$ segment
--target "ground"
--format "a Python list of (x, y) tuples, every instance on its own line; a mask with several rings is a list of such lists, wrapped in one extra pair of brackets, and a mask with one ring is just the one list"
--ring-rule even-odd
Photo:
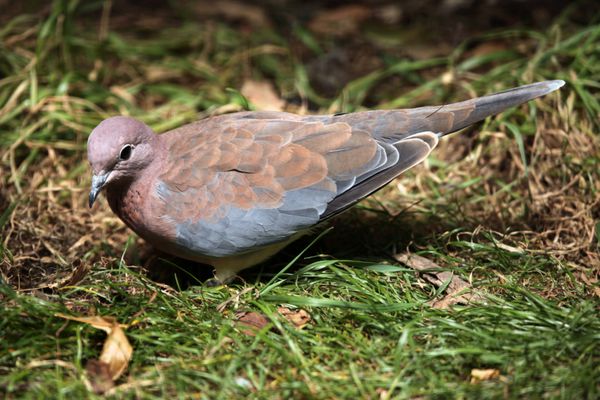
[[(600, 255), (600, 135), (600, 6), (595, 2), (485, 1), (333, 2), (275, 0), (264, 2), (151, 2), (142, 7), (133, 2), (23, 2), (3, 6), (0, 57), (0, 393), (7, 398), (75, 397), (189, 398), (421, 398), (425, 397), (480, 398), (595, 398), (600, 393)], [(245, 109), (275, 108), (300, 113), (324, 113), (443, 104), (546, 79), (564, 79), (567, 85), (556, 93), (504, 113), (447, 138), (428, 160), (332, 222), (332, 228), (296, 243), (265, 264), (248, 271), (228, 286), (205, 286), (210, 269), (155, 254), (111, 213), (103, 197), (92, 210), (86, 208), (90, 174), (84, 154), (88, 134), (103, 118), (118, 114), (135, 116), (161, 132), (205, 116)], [(89, 324), (66, 318), (111, 317), (121, 324), (133, 351), (124, 373), (107, 375), (101, 354), (107, 335)], [(112, 319), (106, 319), (111, 331), (119, 330)]]

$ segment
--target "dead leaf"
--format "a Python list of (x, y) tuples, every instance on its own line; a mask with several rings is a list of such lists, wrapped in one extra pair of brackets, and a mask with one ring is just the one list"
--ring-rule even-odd
[[(116, 324), (116, 318), (108, 316), (103, 317), (99, 316), (81, 317), (70, 316), (65, 314), (60, 313), (56, 313), (55, 316), (65, 319), (88, 324), (97, 329), (100, 329), (108, 333), (110, 333), (111, 328)], [(120, 324), (120, 328), (127, 328), (127, 325)]]
[(500, 377), (500, 371), (496, 369), (471, 369), (471, 383), (477, 383), (481, 381), (491, 380)]
[(372, 16), (372, 8), (364, 5), (352, 4), (338, 7), (334, 9), (321, 12), (314, 17), (309, 23), (309, 29), (318, 34), (341, 36), (347, 35), (358, 31), (361, 23)]
[(239, 1), (225, 0), (213, 2), (196, 2), (194, 9), (197, 14), (201, 16), (216, 17), (222, 17), (229, 20), (240, 20), (257, 27), (264, 27), (270, 25), (270, 21), (262, 8), (258, 6)]
[(471, 293), (466, 293), (460, 294), (454, 293), (450, 293), (438, 300), (432, 300), (428, 303), (432, 308), (439, 309), (445, 309), (449, 308), (453, 305), (458, 304), (468, 304), (474, 301), (474, 295)]
[(310, 322), (311, 318), (308, 312), (302, 309), (290, 310), (289, 308), (280, 306), (277, 311), (285, 318), (290, 322), (297, 328), (301, 329)]
[(115, 324), (109, 334), (104, 344), (102, 352), (100, 357), (100, 361), (105, 362), (109, 367), (110, 376), (114, 380), (118, 379), (126, 369), (131, 358), (133, 350), (122, 328), (117, 324)]
[(600, 287), (596, 284), (598, 283), (598, 279), (594, 276), (588, 277), (586, 273), (582, 271), (579, 275), (580, 278), (587, 286), (591, 287), (592, 291), (593, 291), (595, 296), (600, 297)]
[(110, 92), (129, 103), (133, 105), (137, 104), (136, 103), (136, 99), (135, 96), (130, 93), (127, 89), (121, 86), (115, 85), (110, 87)]
[(398, 261), (420, 272), (432, 272), (429, 270), (438, 269), (442, 269), (439, 265), (432, 261), (424, 257), (409, 253), (395, 254), (394, 258)]
[[(592, 286), (599, 282), (597, 278), (593, 276), (589, 277), (587, 275), (584, 271), (581, 271), (579, 274), (580, 278), (588, 285)], [(582, 268), (575, 265), (571, 264), (574, 268)]]
[(128, 340), (123, 330), (128, 326), (117, 323), (116, 319), (112, 317), (90, 316), (92, 317), (75, 317), (57, 313), (55, 316), (69, 320), (85, 323), (97, 329), (100, 329), (108, 333), (108, 335), (104, 343), (103, 349), (99, 359), (100, 362), (105, 363), (108, 367), (108, 371), (110, 378), (114, 381), (120, 377), (126, 369), (133, 353), (133, 349)]
[(275, 91), (273, 86), (270, 82), (264, 81), (247, 80), (244, 83), (240, 91), (242, 95), (248, 99), (258, 110), (265, 111), (282, 111), (285, 106), (285, 101), (280, 98)]
[(94, 393), (98, 394), (102, 394), (113, 388), (115, 386), (110, 374), (109, 365), (99, 360), (95, 359), (90, 359), (86, 364), (86, 373), (91, 387), (90, 388)]
[(256, 336), (257, 332), (265, 327), (269, 322), (267, 318), (263, 315), (259, 313), (255, 312), (238, 312), (235, 314), (236, 318), (236, 322), (241, 325), (241, 329), (242, 333), (251, 336)]
[(443, 268), (434, 262), (424, 257), (408, 253), (394, 255), (395, 259), (411, 268), (423, 273), (423, 278), (437, 287), (442, 286), (449, 282), (446, 289), (446, 295), (440, 299), (430, 301), (429, 304), (434, 308), (441, 309), (445, 309), (455, 304), (469, 304), (467, 303), (482, 301), (483, 297), (479, 293), (474, 293), (470, 284), (453, 273), (448, 271), (434, 271)]
[[(71, 274), (57, 282), (55, 286), (61, 288), (75, 285), (83, 280), (87, 275), (91, 268), (91, 266), (89, 263), (85, 263), (78, 259), (73, 261), (73, 265), (75, 268)], [(54, 285), (50, 285), (51, 287)]]

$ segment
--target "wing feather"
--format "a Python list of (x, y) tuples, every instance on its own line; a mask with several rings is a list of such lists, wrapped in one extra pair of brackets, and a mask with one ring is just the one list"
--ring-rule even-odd
[(394, 144), (397, 154), (394, 164), (384, 169), (375, 169), (372, 174), (362, 177), (362, 180), (351, 188), (337, 196), (329, 203), (327, 208), (321, 216), (321, 219), (326, 219), (339, 213), (381, 188), (403, 172), (418, 164), (428, 157), (432, 150), (437, 146), (438, 140), (438, 136), (432, 132), (423, 132), (413, 135)]
[(171, 150), (168, 171), (160, 176), (159, 196), (162, 200), (162, 215), (168, 215), (170, 223), (174, 224), (180, 243), (200, 253), (219, 257), (284, 240), (294, 233), (307, 229), (322, 220), (336, 214), (379, 188), (400, 173), (424, 159), (437, 143), (437, 135), (430, 133), (419, 133), (392, 144), (376, 140), (368, 131), (355, 128), (344, 122), (325, 123), (321, 121), (302, 120), (296, 117), (289, 119), (252, 118), (233, 114), (229, 118), (219, 117), (169, 133)]

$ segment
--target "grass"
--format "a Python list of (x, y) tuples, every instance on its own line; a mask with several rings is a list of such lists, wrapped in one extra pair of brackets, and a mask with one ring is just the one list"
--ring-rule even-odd
[[(180, 292), (166, 291), (132, 270), (122, 268), (94, 273), (92, 277), (108, 284), (100, 292), (97, 283), (64, 290), (62, 299), (42, 300), (33, 296), (20, 296), (6, 288), (3, 294), (13, 306), (3, 312), (9, 322), (4, 328), (11, 348), (7, 357), (21, 361), (4, 380), (7, 392), (26, 392), (37, 397), (71, 396), (82, 397), (87, 393), (80, 376), (85, 360), (96, 356), (102, 337), (89, 328), (50, 317), (52, 312), (69, 312), (94, 305), (99, 315), (117, 315), (133, 326), (127, 331), (136, 352), (128, 373), (133, 385), (123, 393), (160, 397), (172, 392), (185, 396), (229, 397), (246, 395), (248, 390), (238, 382), (243, 378), (254, 391), (268, 397), (347, 397), (353, 393), (365, 397), (383, 392), (410, 397), (422, 395), (500, 397), (507, 392), (511, 397), (566, 396), (583, 397), (592, 394), (598, 371), (597, 361), (598, 319), (592, 302), (586, 301), (570, 306), (559, 306), (515, 285), (504, 285), (502, 297), (492, 296), (486, 305), (465, 307), (451, 312), (431, 309), (424, 304), (429, 296), (419, 286), (419, 279), (411, 272), (389, 274), (370, 271), (366, 268), (349, 268), (337, 262), (325, 268), (309, 264), (295, 278), (258, 300), (250, 293), (239, 300), (244, 307), (258, 310), (269, 317), (271, 323), (254, 338), (241, 334), (232, 321), (230, 308), (220, 315), (214, 306), (238, 293), (238, 287), (210, 289), (199, 287)], [(309, 328), (296, 330), (276, 315), (275, 304), (296, 303), (311, 310), (313, 322)], [(503, 379), (474, 385), (469, 382), (471, 368), (499, 368)], [(36, 368), (27, 365), (31, 360), (56, 359), (57, 354), (72, 367), (68, 368), (50, 363)], [(148, 295), (158, 293), (149, 304)], [(21, 335), (30, 330), (38, 334)]]
[[(253, 25), (248, 16), (232, 22), (227, 14), (212, 19), (176, 5), (141, 12), (129, 3), (56, 1), (43, 10), (15, 12), (0, 30), (0, 183), (0, 393), (7, 398), (101, 397), (88, 389), (87, 362), (99, 356), (106, 335), (84, 324), (66, 321), (54, 315), (110, 315), (130, 327), (125, 331), (135, 351), (127, 371), (104, 396), (119, 398), (238, 398), (430, 398), (594, 398), (600, 395), (600, 350), (598, 226), (600, 219), (599, 119), (600, 113), (600, 27), (589, 3), (576, 3), (554, 16), (546, 27), (517, 27), (468, 31), (458, 43), (439, 42), (420, 34), (422, 19), (398, 26), (369, 22), (351, 35), (376, 48), (378, 63), (350, 74), (333, 96), (319, 88), (314, 65), (332, 50), (359, 54), (357, 44), (312, 32), (301, 18), (288, 25), (275, 15), (272, 24)], [(104, 200), (92, 211), (85, 208), (90, 176), (85, 159), (85, 143), (90, 130), (106, 116), (128, 113), (163, 131), (204, 116), (246, 108), (247, 102), (238, 91), (247, 79), (272, 81), (292, 112), (330, 112), (440, 104), (543, 79), (565, 79), (568, 85), (559, 93), (506, 112), (445, 141), (423, 167), (416, 168), (336, 220), (332, 231), (297, 243), (266, 264), (242, 274), (242, 280), (217, 288), (204, 286), (198, 269), (176, 260), (148, 271), (146, 249), (110, 212)], [(464, 279), (484, 301), (438, 309), (430, 303), (447, 295), (449, 283), (438, 285), (393, 257), (409, 250)], [(268, 323), (252, 337), (238, 323), (240, 310), (266, 315)], [(279, 306), (307, 310), (312, 320), (300, 330), (277, 311)], [(410, 32), (417, 32), (430, 53), (411, 56)], [(472, 376), (472, 369), (496, 369), (498, 376), (480, 381)]]

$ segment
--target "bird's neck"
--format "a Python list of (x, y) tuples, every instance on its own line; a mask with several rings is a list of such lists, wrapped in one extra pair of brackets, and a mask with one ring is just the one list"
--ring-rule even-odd
[(113, 212), (117, 215), (132, 229), (137, 232), (145, 230), (145, 219), (143, 214), (145, 209), (145, 205), (152, 195), (155, 181), (163, 166), (163, 157), (160, 156), (161, 147), (157, 147), (152, 162), (143, 169), (139, 173), (135, 178), (128, 178), (117, 182), (113, 182), (110, 186), (106, 188), (106, 194), (109, 205)]

